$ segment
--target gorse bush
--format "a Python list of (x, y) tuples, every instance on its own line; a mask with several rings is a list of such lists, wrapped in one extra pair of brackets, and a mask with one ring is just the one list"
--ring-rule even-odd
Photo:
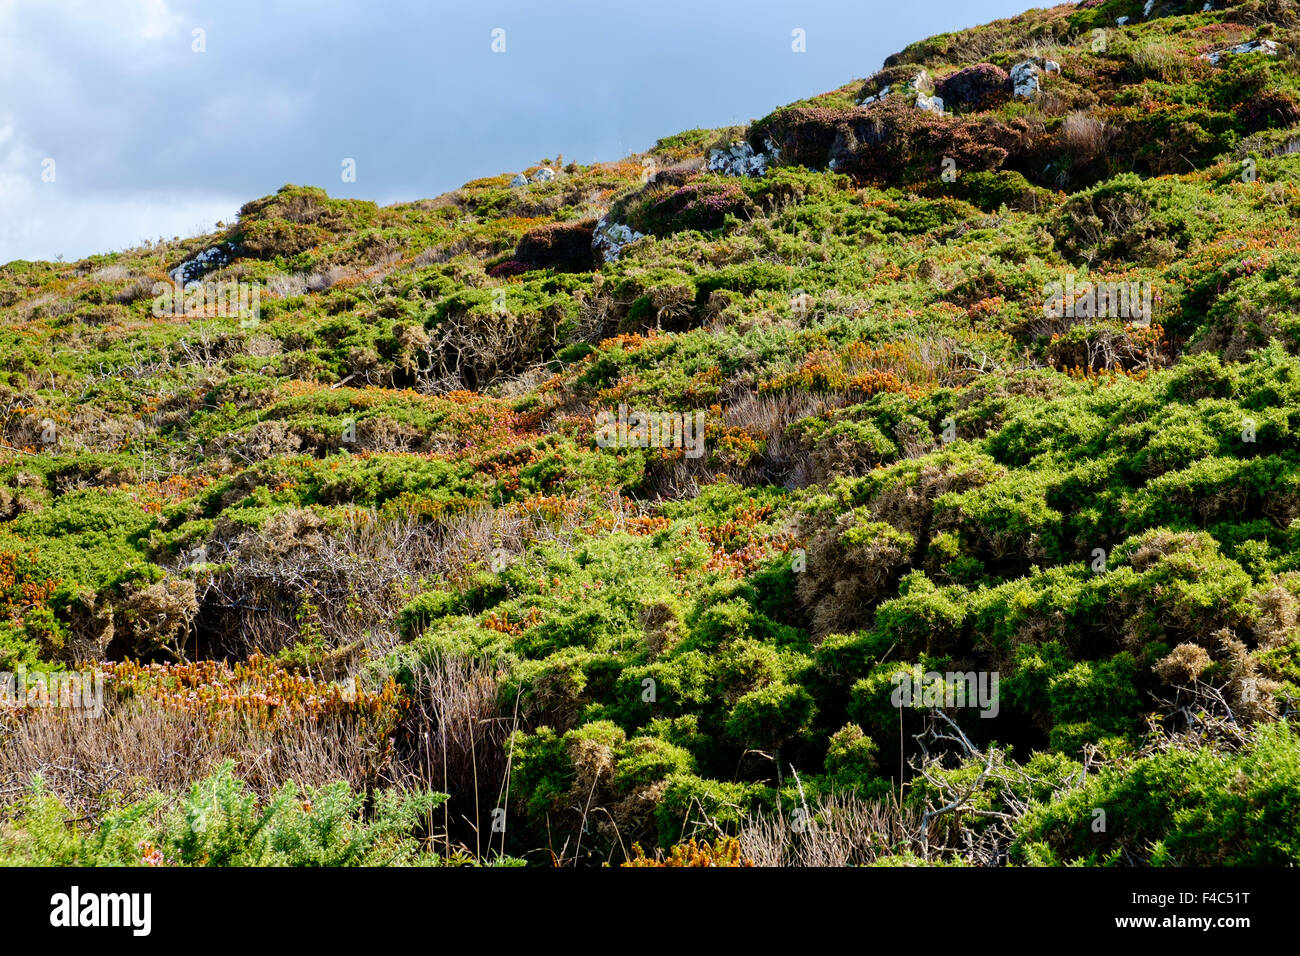
[[(295, 185), (249, 203), (223, 232), (65, 263), (15, 262), (0, 268), (0, 671), (103, 676), (105, 718), (0, 703), (0, 858), (20, 863), (322, 865), (489, 861), (571, 865), (1272, 864), (1295, 863), (1295, 708), (1300, 691), (1300, 266), (1296, 251), (1300, 124), (1295, 2), (1159, 3), (1089, 0), (918, 41), (862, 77), (738, 127), (686, 130), (617, 163), (545, 162), (425, 200), (383, 207)], [(180, 268), (194, 281), (256, 283), (259, 316), (154, 311), (154, 286)]]

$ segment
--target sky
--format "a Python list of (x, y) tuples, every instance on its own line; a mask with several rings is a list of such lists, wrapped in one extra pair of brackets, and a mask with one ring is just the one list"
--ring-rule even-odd
[[(17, 259), (76, 259), (135, 246), (146, 240), (211, 232), (218, 221), (232, 222), (240, 205), (289, 183), (322, 186), (331, 194), (391, 203), (435, 196), (476, 178), (521, 169), (547, 157), (586, 162), (616, 160), (681, 130), (748, 122), (780, 106), (873, 74), (886, 56), (921, 38), (1020, 13), (1033, 0), (654, 0), (425, 0), (0, 0), (0, 264)], [(796, 52), (795, 30), (802, 31), (804, 52)], [(343, 181), (348, 159), (356, 180)]]

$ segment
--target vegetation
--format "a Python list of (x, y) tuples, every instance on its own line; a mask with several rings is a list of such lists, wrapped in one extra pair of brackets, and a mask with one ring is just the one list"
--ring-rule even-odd
[[(248, 204), (223, 232), (64, 263), (16, 261), (0, 268), (0, 670), (101, 681), (104, 711), (96, 716), (9, 699), (0, 710), (0, 863), (282, 865), (494, 863), (668, 865), (1283, 865), (1300, 863), (1300, 251), (1300, 3), (1087, 0), (921, 41), (888, 59), (882, 71), (733, 129), (685, 131), (616, 164), (547, 163), (423, 201), (382, 207), (295, 185)], [(715, 149), (766, 157), (758, 175), (731, 175)], [(656, 440), (638, 441), (628, 415), (672, 414)], [(256, 289), (256, 308), (211, 292)], [(602, 243), (612, 224), (628, 227), (614, 255)], [(1027, 61), (1037, 70), (1032, 93), (1016, 92)], [(917, 108), (930, 83), (946, 109)], [(684, 438), (699, 414), (702, 454)]]

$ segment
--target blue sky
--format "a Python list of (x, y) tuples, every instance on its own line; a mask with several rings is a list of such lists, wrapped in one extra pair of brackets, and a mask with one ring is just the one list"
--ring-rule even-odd
[[(583, 0), (450, 2), (294, 0), (0, 0), (0, 264), (18, 258), (73, 258), (130, 247), (147, 238), (194, 235), (233, 217), (239, 205), (288, 183), (320, 185), (331, 193), (387, 203), (437, 195), (474, 178), (522, 168), (548, 156), (583, 162), (617, 159), (675, 131), (749, 121), (780, 105), (874, 73), (885, 57), (917, 39), (1019, 13), (1029, 0), (928, 0), (924, 3), (833, 0), (657, 0), (653, 3)], [(340, 181), (345, 158), (356, 160), (356, 182)], [(791, 51), (794, 29), (805, 31), (806, 53)], [(505, 53), (493, 53), (493, 29), (504, 29)]]

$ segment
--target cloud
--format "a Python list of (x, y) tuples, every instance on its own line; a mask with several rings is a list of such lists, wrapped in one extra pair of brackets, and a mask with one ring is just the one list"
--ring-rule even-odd
[[(911, 7), (845, 0), (661, 0), (653, 6), (590, 0), (538, 5), (534, 0), (480, 0), (475, 5), (393, 0), (378, 4), (332, 0), (224, 0), (219, 4), (184, 0), (0, 0), (0, 89), (5, 89), (0, 141), (0, 261), (62, 255), (71, 258), (128, 246), (144, 238), (188, 233), (289, 182), (324, 186), (330, 193), (390, 202), (436, 195), (473, 178), (521, 168), (543, 158), (616, 159), (679, 130), (737, 123), (876, 70), (885, 55), (924, 35), (1018, 12), (1025, 0), (941, 0)], [(807, 30), (807, 54), (792, 55), (789, 36), (795, 26)], [(357, 160), (357, 183), (340, 182), (340, 162), (347, 156)], [(507, 53), (491, 53), (491, 30), (507, 30)], [(57, 182), (40, 181), (45, 158), (57, 162)], [(195, 29), (204, 30), (205, 52), (193, 51)]]

